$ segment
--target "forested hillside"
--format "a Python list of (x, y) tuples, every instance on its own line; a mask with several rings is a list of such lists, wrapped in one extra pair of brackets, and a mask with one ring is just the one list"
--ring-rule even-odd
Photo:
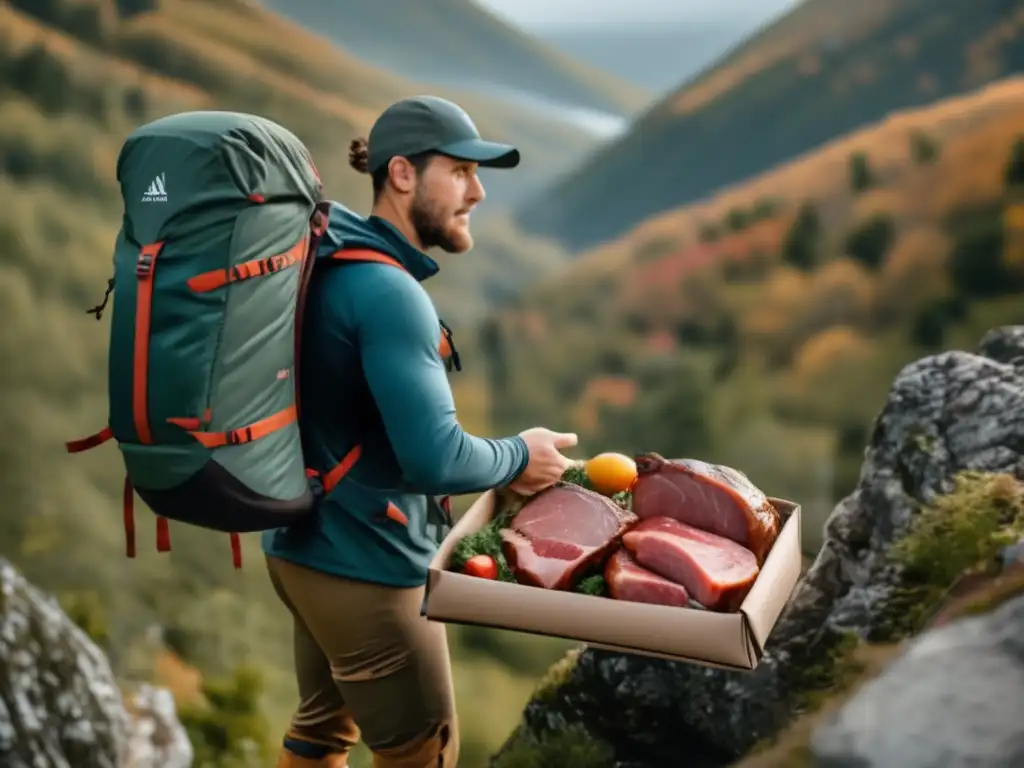
[(812, 550), (819, 541), (814, 521), (853, 488), (871, 423), (896, 372), (907, 362), (941, 348), (973, 348), (982, 332), (997, 324), (1024, 322), (1024, 80), (1016, 78), (916, 111), (901, 113), (697, 204), (651, 219), (619, 240), (578, 258), (564, 273), (533, 288), (485, 326), (480, 343), (492, 353), (493, 416), (498, 427), (535, 422), (580, 431), (585, 450), (658, 451), (668, 455), (714, 459), (741, 468), (772, 494), (800, 500), (808, 511), (807, 544)]
[[(270, 758), (293, 702), (290, 625), (266, 581), (255, 536), (245, 537), (245, 568), (233, 572), (227, 537), (172, 525), (173, 553), (157, 555), (151, 515), (139, 513), (139, 558), (125, 560), (121, 516), (122, 465), (115, 445), (85, 454), (66, 456), (63, 442), (94, 432), (106, 422), (107, 315), (98, 323), (84, 311), (102, 299), (121, 211), (114, 168), (121, 141), (133, 127), (152, 118), (185, 109), (214, 108), (259, 112), (283, 122), (309, 144), (332, 197), (364, 210), (369, 201), (368, 182), (347, 168), (347, 145), (388, 101), (422, 89), (353, 60), (326, 42), (240, 0), (169, 0), (160, 4), (107, 0), (21, 0), (0, 3), (0, 301), (4, 309), (1, 426), (8, 438), (2, 446), (0, 548), (38, 586), (57, 594), (70, 614), (102, 643), (122, 677), (156, 678), (175, 689), (201, 759), (196, 766), (251, 768)], [(507, 733), (535, 678), (552, 658), (549, 644), (478, 631), (452, 633), (462, 663), (456, 673), (469, 765), (493, 749)], [(450, 284), (444, 274), (431, 289), (456, 328), (529, 272), (558, 264), (558, 252), (508, 238), (496, 222), (497, 236), (480, 233), (477, 250)], [(481, 128), (506, 139), (515, 136), (541, 173), (547, 160), (529, 151), (532, 139), (557, 154), (559, 134), (534, 123), (534, 133), (494, 111), (478, 115)], [(473, 401), (460, 394), (468, 425), (473, 426)]]
[(585, 163), (522, 208), (517, 220), (526, 230), (555, 238), (574, 251), (593, 247), (621, 235), (647, 217), (702, 198), (723, 187), (762, 172), (856, 128), (881, 119), (891, 111), (921, 105), (970, 90), (1024, 68), (1024, 0), (875, 0), (859, 3), (836, 0), (808, 0), (670, 94), (637, 121), (627, 134), (589, 157)]

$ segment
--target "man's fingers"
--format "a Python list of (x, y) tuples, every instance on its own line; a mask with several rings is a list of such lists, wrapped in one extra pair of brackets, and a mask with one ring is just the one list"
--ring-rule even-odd
[(560, 449), (569, 448), (577, 445), (578, 441), (578, 436), (574, 433), (555, 433), (552, 443), (555, 448)]

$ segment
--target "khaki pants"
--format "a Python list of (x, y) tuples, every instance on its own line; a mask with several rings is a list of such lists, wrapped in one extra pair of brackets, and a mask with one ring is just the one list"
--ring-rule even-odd
[(271, 582), (294, 618), (294, 660), (301, 701), (284, 744), (301, 753), (295, 744), (326, 748), (336, 762), (361, 738), (374, 754), (374, 768), (456, 768), (459, 742), (449, 655), (444, 625), (432, 623), (420, 616), (424, 588), (401, 589), (343, 579), (268, 556), (267, 561)]

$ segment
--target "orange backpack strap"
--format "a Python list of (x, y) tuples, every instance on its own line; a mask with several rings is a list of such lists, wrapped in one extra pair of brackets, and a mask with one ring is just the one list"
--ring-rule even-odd
[[(369, 262), (386, 264), (407, 272), (404, 266), (396, 259), (383, 253), (368, 249), (340, 249), (330, 254), (329, 259), (336, 261), (359, 262)], [(448, 369), (462, 371), (461, 360), (457, 350), (454, 345), (452, 331), (444, 322), (440, 321), (441, 328), (439, 346), (439, 352)]]

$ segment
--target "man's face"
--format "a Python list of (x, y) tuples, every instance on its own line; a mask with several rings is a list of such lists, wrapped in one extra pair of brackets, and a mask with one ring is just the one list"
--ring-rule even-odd
[(473, 247), (473, 241), (469, 228), (471, 211), (486, 195), (477, 174), (478, 164), (440, 155), (432, 158), (418, 178), (410, 205), (410, 218), (424, 249), (438, 247), (449, 253), (465, 253)]

